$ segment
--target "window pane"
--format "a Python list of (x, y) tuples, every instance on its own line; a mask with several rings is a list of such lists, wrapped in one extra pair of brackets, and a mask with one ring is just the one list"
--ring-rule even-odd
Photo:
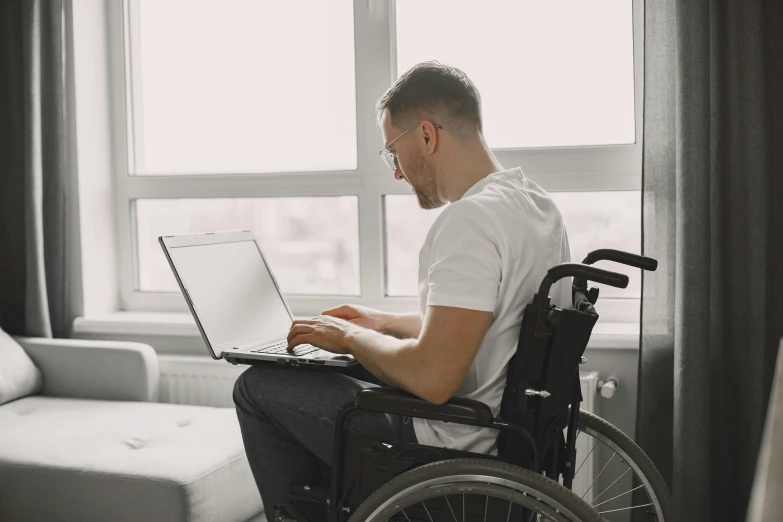
[(414, 195), (386, 195), (384, 199), (386, 236), (386, 295), (391, 296), (416, 296), (418, 284), (418, 270), (419, 252), (432, 225), (443, 209), (424, 210), (420, 208), (417, 199)]
[(299, 0), (295, 2), (240, 0), (135, 0), (138, 4), (138, 56), (135, 100), (144, 112), (135, 123), (144, 133), (137, 143), (136, 168), (138, 174), (227, 173), (335, 170), (356, 168), (356, 143), (353, 20), (353, 2), (341, 1)]
[(480, 3), (469, 0), (396, 0), (397, 70), (400, 75), (417, 63), (432, 59), (463, 69), (481, 92), (485, 137), (492, 148), (592, 145), (634, 143), (634, 102), (632, 2), (627, 0), (549, 2), (538, 0), (485, 0)]
[[(636, 191), (615, 191), (611, 192), (549, 192), (562, 214), (569, 238), (572, 261), (580, 262), (590, 251), (600, 248), (613, 248), (639, 254), (641, 250), (641, 222), (640, 193)], [(417, 296), (418, 253), (432, 224), (441, 211), (425, 211), (419, 208), (414, 196), (401, 195), (385, 196), (386, 235), (387, 239), (387, 294), (391, 296)], [(628, 289), (618, 289), (601, 285), (601, 295), (628, 298), (639, 298), (641, 290), (641, 279), (640, 270), (616, 263), (599, 262), (597, 266), (627, 274), (630, 279)]]
[(252, 228), (284, 294), (320, 294), (359, 295), (358, 201), (355, 196), (335, 197), (313, 197), (210, 199), (141, 199), (135, 201), (137, 225), (139, 289), (143, 291), (177, 291), (178, 287), (158, 241), (158, 236)]
[[(605, 192), (555, 192), (549, 193), (560, 209), (568, 234), (572, 261), (581, 262), (589, 252), (601, 248), (613, 248), (637, 254), (641, 253), (641, 197), (639, 191), (609, 191)], [(601, 288), (601, 296), (608, 296), (628, 298), (639, 298), (641, 294), (641, 270), (617, 263), (601, 261), (596, 266), (628, 275), (630, 280), (626, 290), (603, 285), (594, 285)]]

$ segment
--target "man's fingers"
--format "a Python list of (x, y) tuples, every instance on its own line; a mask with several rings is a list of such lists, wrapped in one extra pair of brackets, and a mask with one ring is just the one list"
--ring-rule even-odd
[(329, 309), (322, 312), (322, 315), (335, 317), (342, 318), (348, 317), (351, 315), (348, 306), (342, 305), (335, 308)]
[(294, 326), (301, 325), (312, 325), (316, 323), (316, 319), (297, 319), (299, 320), (294, 320), (292, 323), (292, 329)]
[(315, 328), (311, 325), (307, 324), (294, 324), (290, 330), (287, 339), (290, 345), (292, 341), (297, 335), (308, 334), (314, 332)]
[(292, 337), (289, 337), (287, 349), (289, 352), (299, 345), (304, 344), (312, 344), (316, 342), (314, 332), (308, 333), (298, 333)]

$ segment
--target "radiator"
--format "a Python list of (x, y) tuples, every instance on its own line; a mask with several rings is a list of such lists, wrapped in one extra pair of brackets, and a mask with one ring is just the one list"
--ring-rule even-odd
[[(594, 488), (591, 488), (597, 466), (598, 452), (592, 450), (595, 443), (594, 439), (583, 435), (577, 438), (576, 445), (576, 461), (574, 465), (581, 468), (575, 478), (572, 490), (590, 504), (593, 500)], [(580, 372), (580, 381), (583, 400), (580, 409), (596, 414), (595, 407), (598, 385), (598, 372)]]
[(221, 407), (234, 407), (232, 396), (234, 381), (248, 366), (244, 365), (232, 365), (223, 360), (217, 361), (202, 357), (167, 355), (160, 355), (159, 359), (160, 371), (160, 402), (167, 403)]

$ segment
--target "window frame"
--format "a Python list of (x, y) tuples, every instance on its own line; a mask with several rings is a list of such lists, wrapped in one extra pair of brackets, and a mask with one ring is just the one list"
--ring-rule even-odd
[[(138, 3), (134, 0), (109, 3), (108, 32), (110, 59), (109, 83), (112, 93), (112, 121), (114, 204), (119, 273), (119, 306), (121, 310), (147, 312), (187, 312), (180, 293), (137, 291), (138, 269), (134, 200), (141, 198), (255, 197), (358, 195), (360, 297), (323, 295), (315, 296), (287, 295), (286, 299), (295, 315), (312, 315), (347, 301), (389, 311), (416, 310), (417, 297), (386, 297), (384, 196), (388, 194), (410, 194), (407, 184), (396, 180), (378, 157), (381, 133), (375, 122), (374, 104), (396, 78), (395, 0), (354, 0), (354, 27), (357, 155), (357, 170), (244, 174), (134, 175), (134, 162), (143, 164), (143, 106), (131, 102), (140, 77), (139, 66), (131, 58), (138, 53)], [(643, 1), (633, 0), (633, 24), (635, 143), (624, 145), (500, 149), (492, 149), (500, 163), (508, 167), (521, 165), (526, 174), (548, 191), (641, 190), (643, 70)], [(602, 316), (612, 322), (638, 322), (638, 306), (629, 306), (634, 298), (602, 299)]]

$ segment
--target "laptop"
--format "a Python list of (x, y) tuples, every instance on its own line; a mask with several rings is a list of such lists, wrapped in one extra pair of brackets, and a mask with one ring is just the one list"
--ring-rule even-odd
[(291, 352), (287, 351), (287, 338), (293, 319), (290, 309), (280, 291), (279, 286), (251, 230), (167, 236), (158, 237), (160, 244), (207, 347), (213, 359), (224, 359), (234, 364), (251, 364), (257, 361), (268, 361), (290, 366), (335, 366), (346, 367), (358, 364), (353, 356), (330, 353), (308, 344), (298, 346)]

